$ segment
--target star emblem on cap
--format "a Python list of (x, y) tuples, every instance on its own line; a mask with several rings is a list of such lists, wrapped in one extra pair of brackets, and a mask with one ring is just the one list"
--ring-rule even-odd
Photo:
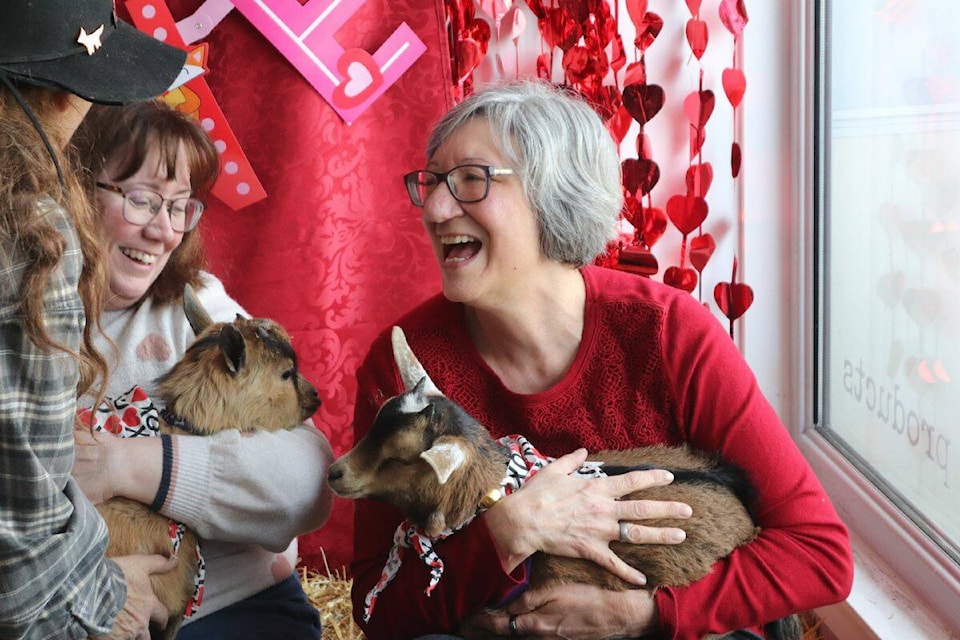
[(88, 55), (92, 55), (102, 46), (101, 39), (104, 29), (104, 25), (101, 24), (99, 28), (88, 34), (82, 26), (80, 29), (80, 33), (76, 41), (85, 47), (86, 47)]

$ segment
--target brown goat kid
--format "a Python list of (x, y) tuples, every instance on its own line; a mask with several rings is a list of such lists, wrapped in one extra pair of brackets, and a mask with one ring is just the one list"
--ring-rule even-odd
[[(406, 391), (383, 404), (368, 434), (330, 467), (328, 478), (332, 491), (345, 498), (368, 498), (394, 505), (430, 538), (456, 530), (482, 510), (488, 494), (500, 490), (510, 458), (510, 450), (456, 404), (442, 395), (410, 350), (402, 330), (395, 326), (392, 335), (394, 354)], [(611, 550), (647, 577), (647, 588), (687, 585), (707, 575), (715, 563), (738, 546), (753, 540), (758, 532), (745, 505), (752, 501), (749, 486), (740, 469), (720, 463), (718, 456), (682, 447), (650, 447), (621, 451), (603, 451), (588, 455), (588, 460), (603, 461), (602, 469), (609, 475), (637, 469), (666, 468), (676, 476), (672, 484), (634, 492), (623, 499), (681, 501), (691, 506), (694, 514), (688, 519), (645, 520), (642, 524), (655, 527), (678, 527), (686, 530), (686, 540), (678, 545), (611, 543)], [(593, 562), (538, 553), (534, 557), (528, 587), (534, 589), (556, 584), (583, 583), (613, 590), (635, 588)], [(794, 616), (766, 625), (767, 638), (800, 638), (800, 624)]]
[[(209, 435), (228, 429), (273, 431), (294, 428), (313, 414), (320, 405), (317, 390), (298, 372), (296, 355), (283, 328), (270, 320), (238, 318), (231, 323), (214, 323), (188, 284), (184, 297), (185, 312), (197, 338), (179, 362), (158, 381), (157, 399), (165, 408), (161, 413), (160, 433)], [(108, 556), (155, 554), (170, 556), (174, 553), (169, 528), (172, 520), (149, 509), (146, 505), (124, 498), (113, 498), (97, 506), (107, 523), (109, 534)], [(177, 554), (180, 561), (172, 572), (151, 576), (152, 588), (169, 613), (169, 622), (162, 632), (151, 630), (153, 637), (173, 639), (183, 620), (185, 608), (194, 591), (194, 579), (198, 572), (196, 535), (187, 528)]]

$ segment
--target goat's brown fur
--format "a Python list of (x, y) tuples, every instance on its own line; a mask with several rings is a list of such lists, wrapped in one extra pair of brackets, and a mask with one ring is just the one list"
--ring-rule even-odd
[[(185, 293), (185, 310), (198, 337), (183, 357), (158, 383), (158, 397), (169, 410), (192, 425), (196, 433), (208, 435), (228, 429), (273, 431), (294, 428), (314, 413), (320, 404), (316, 389), (300, 375), (289, 337), (280, 325), (268, 320), (238, 318), (231, 323), (213, 323), (192, 292)], [(168, 529), (169, 519), (150, 510), (146, 505), (124, 498), (113, 498), (97, 506), (107, 523), (110, 539), (106, 555), (156, 554), (171, 556), (173, 551)], [(187, 528), (178, 552), (179, 562), (172, 572), (150, 576), (154, 592), (170, 614), (166, 629), (153, 635), (166, 639), (174, 638), (182, 622), (186, 605), (194, 590), (194, 578), (197, 573), (196, 549), (198, 544), (196, 535)], [(161, 420), (161, 433), (188, 433)]]
[[(383, 404), (368, 434), (331, 466), (328, 477), (332, 490), (345, 498), (370, 498), (398, 507), (406, 518), (433, 536), (446, 529), (454, 530), (476, 513), (483, 497), (502, 483), (508, 459), (507, 449), (492, 439), (488, 431), (456, 404), (444, 398), (409, 351), (401, 332), (394, 328), (394, 351), (407, 391)], [(667, 468), (675, 472), (677, 480), (670, 485), (640, 490), (623, 497), (628, 500), (680, 501), (691, 506), (694, 515), (687, 519), (642, 520), (644, 526), (683, 528), (687, 539), (678, 545), (611, 543), (612, 551), (646, 575), (649, 588), (687, 585), (709, 574), (714, 564), (737, 547), (754, 539), (758, 531), (742, 499), (750, 490), (738, 469), (720, 464), (718, 457), (683, 446), (640, 448), (623, 451), (601, 451), (588, 456), (588, 460), (603, 461), (605, 467)], [(530, 577), (530, 588), (566, 583), (585, 583), (613, 590), (635, 588), (591, 561), (536, 553)], [(715, 473), (744, 483), (736, 487), (703, 479), (687, 482), (679, 477), (684, 470)]]

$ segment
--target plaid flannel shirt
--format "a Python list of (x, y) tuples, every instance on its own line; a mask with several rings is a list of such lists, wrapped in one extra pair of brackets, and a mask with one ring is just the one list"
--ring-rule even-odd
[[(0, 638), (84, 638), (108, 633), (126, 598), (126, 588), (119, 566), (103, 558), (107, 542), (105, 522), (70, 477), (74, 454), (73, 432), (78, 376), (77, 362), (62, 350), (40, 351), (24, 333), (20, 319), (20, 283), (28, 260), (12, 238), (0, 231)], [(49, 217), (67, 241), (64, 255), (44, 294), (44, 318), (47, 330), (55, 341), (75, 351), (79, 349), (85, 318), (77, 287), (83, 260), (75, 230), (65, 211), (48, 198), (39, 201), (36, 214)]]

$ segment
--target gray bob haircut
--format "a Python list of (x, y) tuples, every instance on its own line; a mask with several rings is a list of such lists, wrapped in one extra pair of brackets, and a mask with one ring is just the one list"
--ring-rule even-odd
[(623, 204), (619, 155), (614, 141), (597, 113), (580, 96), (543, 82), (523, 81), (492, 85), (472, 95), (445, 114), (435, 126), (427, 143), (427, 159), (432, 158), (438, 149), (455, 131), (475, 117), (488, 121), (498, 151), (504, 155), (518, 175), (526, 198), (538, 220), (541, 250), (548, 259), (577, 266), (588, 264), (606, 251), (609, 242), (617, 236), (617, 225)]

